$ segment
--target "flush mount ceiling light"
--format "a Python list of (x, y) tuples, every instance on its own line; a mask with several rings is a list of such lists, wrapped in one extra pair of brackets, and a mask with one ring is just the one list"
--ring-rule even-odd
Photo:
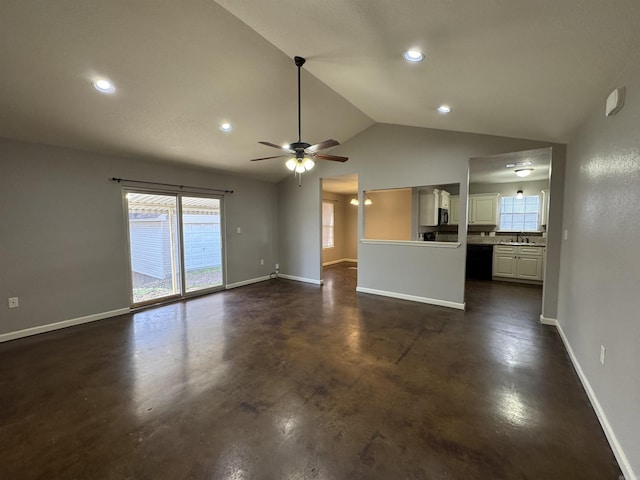
[(424, 58), (424, 54), (420, 51), (416, 49), (410, 49), (404, 52), (403, 53), (403, 58), (408, 62), (414, 63), (421, 62)]
[(103, 79), (99, 79), (92, 82), (95, 89), (102, 93), (109, 94), (111, 94), (115, 92), (115, 85), (111, 82), (109, 80)]
[(219, 125), (219, 130), (223, 132), (230, 132), (233, 128), (231, 124), (227, 122), (226, 122)]
[(518, 190), (516, 194), (516, 198), (519, 199), (520, 199), (524, 198), (523, 192), (522, 190)]
[(516, 175), (520, 177), (526, 177), (530, 175), (533, 170), (534, 169), (528, 168), (524, 169), (515, 170)]
[(446, 114), (451, 112), (451, 107), (443, 104), (444, 105), (440, 105), (437, 109), (438, 112), (442, 114)]

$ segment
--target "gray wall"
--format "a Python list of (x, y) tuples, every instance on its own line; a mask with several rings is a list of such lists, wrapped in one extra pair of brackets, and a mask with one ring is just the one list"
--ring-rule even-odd
[[(129, 289), (128, 252), (121, 186), (107, 180), (113, 176), (161, 182), (229, 189), (236, 193), (225, 197), (227, 274), (227, 284), (268, 275), (276, 263), (277, 227), (277, 190), (275, 185), (218, 174), (202, 170), (12, 141), (0, 140), (0, 266), (0, 298), (4, 303), (8, 297), (20, 297), (20, 308), (14, 309), (0, 308), (0, 334), (16, 331), (129, 307)], [(236, 234), (236, 226), (242, 227), (242, 234)], [(265, 265), (260, 267), (260, 259), (265, 259)]]
[[(491, 155), (552, 146), (548, 143), (526, 140), (384, 124), (376, 124), (331, 152), (351, 157), (344, 165), (336, 162), (317, 162), (317, 168), (303, 175), (303, 184), (300, 188), (292, 176), (279, 183), (279, 256), (283, 273), (316, 280), (320, 278), (320, 226), (319, 213), (320, 191), (319, 178), (355, 173), (359, 174), (360, 204), (358, 208), (362, 211), (362, 191), (366, 190), (437, 184), (461, 183), (461, 198), (467, 199), (468, 162), (471, 157)], [(455, 249), (423, 248), (404, 246), (359, 244), (358, 249), (358, 286), (460, 303), (464, 302), (464, 288), (466, 245), (466, 233), (461, 232), (462, 247)], [(462, 200), (461, 217), (466, 219), (466, 202)], [(545, 288), (557, 288), (557, 282), (545, 282)], [(358, 236), (362, 238), (362, 217), (360, 213)], [(308, 254), (302, 254), (302, 245)]]
[[(626, 86), (625, 106), (616, 116), (604, 118), (605, 99), (609, 92), (604, 92), (592, 114), (575, 135), (568, 147), (564, 203), (564, 227), (569, 235), (563, 243), (561, 260), (558, 321), (581, 367), (601, 405), (636, 475), (640, 474), (640, 324), (638, 297), (640, 290), (640, 257), (636, 241), (640, 235), (640, 62), (637, 58), (613, 87)], [(601, 366), (599, 359), (600, 345), (606, 346), (606, 364)]]

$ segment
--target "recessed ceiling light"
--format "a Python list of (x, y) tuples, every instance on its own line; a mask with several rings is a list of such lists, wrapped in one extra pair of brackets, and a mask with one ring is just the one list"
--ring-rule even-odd
[(219, 129), (220, 130), (224, 132), (230, 132), (233, 128), (231, 124), (227, 122), (220, 124)]
[(419, 62), (421, 62), (424, 58), (424, 54), (420, 51), (415, 49), (412, 49), (408, 50), (403, 53), (403, 57), (406, 61), (414, 63)]
[(527, 169), (523, 169), (515, 170), (516, 175), (520, 177), (526, 177), (530, 175), (533, 170), (534, 169), (528, 168)]
[(115, 92), (115, 85), (111, 82), (109, 80), (103, 79), (99, 79), (92, 82), (95, 89), (102, 93), (109, 94), (111, 94)]
[(451, 112), (451, 107), (447, 105), (442, 105), (437, 108), (437, 109), (439, 113), (446, 114)]

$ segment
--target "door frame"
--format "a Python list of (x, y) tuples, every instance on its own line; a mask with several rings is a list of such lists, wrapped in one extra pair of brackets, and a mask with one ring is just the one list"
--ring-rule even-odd
[[(124, 217), (125, 236), (127, 243), (127, 263), (129, 298), (129, 305), (132, 310), (176, 301), (212, 293), (226, 289), (227, 281), (226, 234), (226, 223), (224, 195), (207, 194), (185, 191), (176, 191), (168, 189), (122, 186), (122, 198)], [(180, 276), (180, 284), (179, 293), (166, 296), (159, 299), (154, 299), (141, 302), (134, 302), (131, 253), (131, 243), (129, 219), (129, 205), (127, 193), (135, 193), (172, 196), (176, 198), (176, 211), (177, 227), (176, 242), (179, 256)], [(198, 197), (218, 199), (220, 203), (220, 222), (222, 281), (221, 285), (186, 293), (185, 286), (186, 278), (183, 242), (182, 201), (182, 196), (189, 197)]]

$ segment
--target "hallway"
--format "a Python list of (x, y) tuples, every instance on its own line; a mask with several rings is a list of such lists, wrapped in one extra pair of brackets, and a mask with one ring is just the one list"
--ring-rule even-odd
[(467, 312), (354, 292), (357, 270), (340, 263), (324, 269), (324, 287), (283, 280), (273, 280), (76, 327), (0, 344), (0, 478), (43, 479), (428, 479), (617, 479), (621, 472), (555, 328), (539, 324), (541, 288), (478, 280), (467, 284)]

